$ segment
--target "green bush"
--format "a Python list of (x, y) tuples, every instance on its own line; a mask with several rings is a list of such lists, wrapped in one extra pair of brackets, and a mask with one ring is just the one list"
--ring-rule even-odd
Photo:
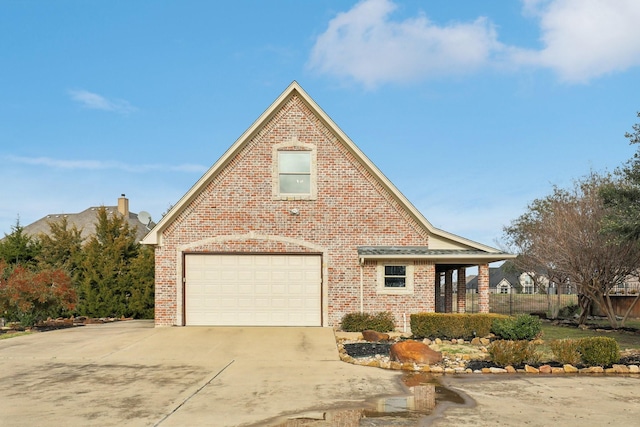
[(561, 363), (567, 363), (575, 365), (581, 363), (590, 366), (607, 366), (620, 361), (620, 352), (619, 347), (615, 339), (608, 337), (587, 337), (577, 340), (571, 339), (555, 340), (550, 343), (551, 349), (556, 360)]
[(477, 336), (482, 337), (488, 335), (494, 320), (504, 316), (493, 314), (477, 314), (455, 313), (418, 313), (411, 315), (410, 320), (411, 329), (412, 333), (415, 338), (460, 338), (469, 339)]
[(387, 332), (395, 330), (395, 320), (393, 314), (387, 311), (372, 314), (358, 312), (345, 314), (342, 319), (341, 324), (341, 329), (346, 332), (361, 332), (365, 330), (373, 330), (379, 332)]
[(534, 364), (538, 363), (540, 359), (540, 355), (536, 350), (536, 345), (527, 340), (498, 340), (493, 342), (488, 349), (492, 361), (499, 366), (518, 366), (526, 363), (529, 364)]
[(565, 306), (560, 309), (558, 313), (558, 317), (564, 319), (569, 319), (573, 318), (578, 314), (580, 313), (580, 307), (576, 304), (570, 304), (566, 306)]
[(583, 363), (590, 366), (606, 366), (620, 362), (620, 351), (619, 346), (615, 339), (608, 337), (587, 337), (578, 340), (578, 349)]
[(531, 340), (537, 337), (541, 332), (541, 320), (537, 317), (526, 314), (522, 314), (515, 317), (504, 318), (495, 320), (492, 325), (491, 330), (496, 336), (506, 340)]
[(577, 340), (569, 339), (563, 339), (559, 340), (554, 340), (549, 343), (554, 358), (558, 363), (576, 365), (582, 362), (582, 359), (580, 354)]

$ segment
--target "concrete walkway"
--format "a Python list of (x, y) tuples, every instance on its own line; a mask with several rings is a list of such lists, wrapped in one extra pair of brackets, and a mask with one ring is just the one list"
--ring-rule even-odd
[(92, 325), (0, 340), (0, 426), (64, 425), (69, 426), (220, 426), (269, 425), (268, 421), (283, 415), (352, 404), (377, 395), (397, 394), (403, 391), (396, 372), (351, 365), (339, 361), (333, 331), (329, 328), (216, 328), (207, 327), (154, 328), (151, 321), (129, 321), (102, 325)]

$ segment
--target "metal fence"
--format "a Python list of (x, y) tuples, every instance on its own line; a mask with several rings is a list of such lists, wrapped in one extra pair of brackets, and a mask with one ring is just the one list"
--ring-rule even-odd
[[(539, 314), (543, 313), (551, 317), (555, 317), (562, 308), (570, 306), (576, 306), (578, 303), (578, 298), (576, 294), (521, 294), (513, 293), (505, 294), (491, 293), (489, 297), (490, 312), (509, 315), (538, 313)], [(466, 312), (471, 313), (478, 313), (478, 293), (468, 293), (466, 296)]]

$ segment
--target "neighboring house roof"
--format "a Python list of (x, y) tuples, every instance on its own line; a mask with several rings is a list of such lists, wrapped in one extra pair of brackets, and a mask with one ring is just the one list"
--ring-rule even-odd
[[(489, 268), (489, 288), (495, 288), (504, 281), (507, 281), (510, 285), (515, 287), (519, 289), (521, 287), (519, 278), (522, 273), (516, 272), (510, 269), (504, 268), (507, 266), (507, 262), (501, 266), (493, 268)], [(475, 276), (467, 282), (467, 289), (477, 289), (478, 283), (478, 278), (479, 277)]]
[[(419, 249), (401, 248), (414, 253), (394, 253), (406, 257), (413, 256), (437, 259), (438, 256), (459, 257), (462, 263), (489, 262), (513, 258), (514, 256), (497, 249), (456, 235), (434, 227), (366, 156), (355, 144), (333, 121), (298, 84), (295, 80), (249, 128), (234, 143), (222, 156), (167, 213), (142, 241), (143, 244), (162, 245), (162, 233), (176, 218), (203, 190), (234, 158), (239, 151), (247, 145), (267, 121), (271, 119), (292, 96), (297, 95), (314, 114), (331, 130), (343, 145), (396, 200), (416, 222), (422, 226), (429, 234), (429, 251), (420, 253)], [(374, 252), (392, 251), (387, 247), (372, 247), (361, 253), (361, 258), (374, 258), (379, 255)], [(385, 253), (386, 257), (393, 254)], [(437, 250), (443, 251), (437, 254)]]
[[(75, 225), (81, 231), (81, 235), (84, 240), (95, 233), (95, 227), (97, 220), (97, 212), (100, 207), (90, 207), (79, 213), (68, 213), (50, 214), (24, 227), (23, 232), (28, 235), (33, 236), (50, 233), (50, 223), (54, 223), (66, 218), (69, 229)], [(137, 213), (129, 212), (128, 207), (128, 199), (121, 197), (117, 206), (100, 206), (105, 208), (108, 214), (114, 214), (118, 213), (125, 216), (130, 227), (136, 229), (137, 239), (142, 239), (149, 231), (147, 227), (139, 221)], [(155, 224), (151, 223), (149, 229)]]

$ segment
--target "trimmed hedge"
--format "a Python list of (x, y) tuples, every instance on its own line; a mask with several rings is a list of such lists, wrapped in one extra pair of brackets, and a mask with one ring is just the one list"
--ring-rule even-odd
[(410, 316), (410, 322), (412, 334), (416, 338), (447, 338), (445, 339), (457, 338), (470, 339), (476, 337), (483, 337), (489, 334), (494, 320), (503, 318), (506, 316), (495, 314), (479, 314), (457, 313), (417, 313)]
[(554, 359), (560, 363), (564, 364), (579, 365), (582, 361), (578, 346), (578, 340), (572, 339), (560, 339), (551, 341), (549, 345), (552, 351)]
[(531, 340), (536, 338), (541, 332), (541, 322), (539, 318), (528, 314), (523, 314), (515, 317), (509, 317), (495, 320), (492, 325), (491, 330), (496, 336), (506, 340)]
[(499, 366), (518, 366), (524, 364), (537, 364), (540, 359), (540, 355), (536, 350), (536, 346), (533, 342), (526, 340), (499, 340), (492, 342), (488, 349), (492, 361)]
[(393, 315), (391, 312), (385, 311), (386, 312), (372, 313), (362, 313), (358, 312), (345, 314), (342, 319), (341, 324), (341, 329), (346, 332), (361, 332), (365, 330), (372, 330), (383, 333), (395, 330), (395, 320)]
[(615, 339), (608, 337), (588, 337), (578, 340), (578, 350), (581, 356), (583, 363), (590, 366), (606, 366), (620, 362), (620, 351), (619, 346)]
[(609, 366), (620, 361), (620, 351), (618, 343), (613, 338), (607, 337), (587, 337), (579, 339), (571, 339), (555, 340), (550, 343), (551, 348), (555, 359), (562, 363), (567, 363), (575, 365), (581, 363), (588, 366)]

